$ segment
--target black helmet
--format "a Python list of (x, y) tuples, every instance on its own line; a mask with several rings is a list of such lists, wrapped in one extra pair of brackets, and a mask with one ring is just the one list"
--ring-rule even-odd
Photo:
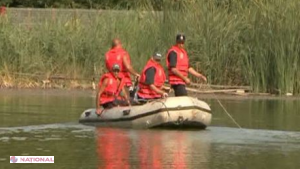
[(176, 42), (183, 43), (185, 42), (185, 38), (186, 39), (184, 34), (177, 34), (176, 37)]
[(153, 58), (157, 60), (161, 60), (162, 58), (162, 54), (158, 52), (156, 52), (153, 54)]
[(116, 70), (120, 71), (120, 66), (118, 64), (114, 64), (112, 67), (112, 71), (116, 71)]

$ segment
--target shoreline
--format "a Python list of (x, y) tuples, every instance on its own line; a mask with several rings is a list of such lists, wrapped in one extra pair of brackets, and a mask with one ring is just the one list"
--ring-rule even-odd
[[(91, 88), (85, 89), (87, 88), (44, 88), (46, 89), (40, 88), (0, 88), (0, 95), (30, 95), (32, 96), (37, 95), (58, 96), (69, 96), (74, 95), (95, 97), (96, 93), (96, 91)], [(199, 99), (210, 99), (231, 100), (300, 100), (300, 96), (288, 96), (282, 95), (284, 96), (276, 95), (263, 95), (252, 93), (239, 94), (227, 93), (193, 93), (189, 92), (189, 96), (193, 97), (197, 97)], [(170, 96), (172, 97), (173, 96), (173, 92), (171, 92)]]

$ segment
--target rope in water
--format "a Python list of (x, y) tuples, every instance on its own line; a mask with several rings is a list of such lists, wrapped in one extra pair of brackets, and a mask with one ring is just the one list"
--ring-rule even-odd
[[(242, 128), (237, 122), (226, 109), (220, 101), (216, 96), (214, 92), (213, 93), (213, 94), (218, 102), (220, 106), (221, 106), (224, 111), (229, 117), (236, 125), (239, 129), (243, 129)], [(209, 83), (208, 85), (210, 89), (212, 89)]]

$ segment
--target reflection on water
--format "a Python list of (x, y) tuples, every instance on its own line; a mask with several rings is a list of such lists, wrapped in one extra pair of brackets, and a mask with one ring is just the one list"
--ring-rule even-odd
[[(286, 168), (291, 169), (300, 169), (300, 131), (300, 113), (300, 100), (240, 100), (236, 99), (230, 100), (220, 100), (232, 115), (243, 127), (252, 129), (241, 129), (226, 127), (234, 125), (219, 106), (215, 100), (207, 100), (213, 109), (213, 126), (209, 126), (207, 130), (203, 131), (150, 130), (119, 129), (86, 127), (77, 123), (78, 118), (83, 110), (94, 105), (94, 98), (89, 94), (63, 93), (59, 91), (58, 93), (31, 93), (0, 92), (0, 168), (26, 168), (30, 169), (39, 168), (61, 168), (76, 169), (81, 168), (85, 169), (106, 168), (188, 168), (215, 169), (261, 169), (265, 168), (280, 169)], [(20, 164), (16, 167), (8, 162), (11, 155), (46, 156), (55, 156), (55, 164), (40, 165)]]
[[(248, 169), (267, 168), (277, 169), (288, 168), (299, 168), (300, 148), (300, 132), (290, 132), (263, 130), (243, 130), (234, 128), (218, 127), (211, 127), (207, 130), (203, 131), (181, 131), (159, 130), (136, 130), (86, 127), (78, 124), (66, 123), (62, 124), (20, 127), (0, 128), (0, 168), (8, 168), (14, 164), (9, 164), (9, 155), (26, 155), (55, 156), (55, 164), (42, 166), (45, 168), (102, 168), (174, 168), (231, 169), (250, 168)], [(17, 164), (23, 168), (40, 168), (39, 166)]]
[(108, 169), (113, 168), (120, 166), (122, 166), (122, 168), (129, 168), (129, 162), (128, 158), (129, 154), (130, 142), (129, 136), (122, 130), (116, 129), (105, 129), (101, 130), (96, 130), (96, 135), (97, 151), (99, 162), (99, 169), (102, 168)]
[(127, 130), (119, 129), (99, 128), (96, 129), (97, 151), (99, 162), (98, 168), (114, 168), (122, 166), (122, 168), (128, 168), (132, 167), (141, 168), (160, 168), (164, 167), (179, 168), (186, 168), (189, 166), (196, 166), (204, 169), (208, 168), (209, 153), (210, 145), (208, 133), (204, 131), (201, 135), (204, 137), (203, 140), (192, 135), (200, 132), (189, 131), (185, 132), (179, 131), (163, 131), (157, 130), (153, 131), (147, 130), (142, 131), (140, 130)]

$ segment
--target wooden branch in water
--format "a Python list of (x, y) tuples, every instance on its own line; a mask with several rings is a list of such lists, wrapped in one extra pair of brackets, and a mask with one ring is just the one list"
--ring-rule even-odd
[(214, 90), (210, 89), (212, 90), (205, 90), (207, 89), (200, 90), (192, 88), (186, 87), (187, 91), (195, 93), (205, 94), (220, 93), (236, 95), (243, 96), (269, 96), (273, 94), (267, 93), (246, 93), (245, 90), (241, 89), (228, 89)]
[(251, 87), (249, 86), (236, 86), (220, 85), (211, 85), (203, 84), (195, 83), (191, 83), (190, 86), (200, 87), (202, 88), (206, 88), (221, 89), (238, 89), (251, 90)]
[(200, 93), (229, 93), (236, 92), (241, 89), (230, 89), (216, 90), (200, 90), (192, 88), (187, 87), (187, 89), (186, 87), (187, 91), (191, 92)]

